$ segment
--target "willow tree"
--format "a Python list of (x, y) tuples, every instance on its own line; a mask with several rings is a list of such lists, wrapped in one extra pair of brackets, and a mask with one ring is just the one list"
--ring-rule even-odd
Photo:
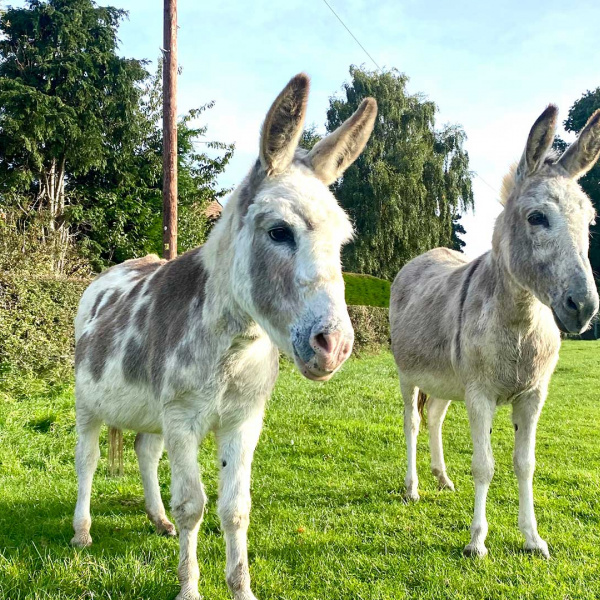
[(460, 213), (473, 205), (473, 197), (468, 155), (464, 148), (465, 134), (459, 126), (447, 126), (441, 129), (435, 129), (436, 104), (419, 94), (409, 94), (405, 88), (409, 78), (395, 70), (372, 72), (351, 66), (351, 81), (344, 85), (344, 98), (331, 97), (327, 118), (327, 130), (332, 131), (351, 115), (365, 97), (372, 96), (378, 101), (378, 116), (371, 139), (360, 157), (345, 173), (343, 178), (336, 185), (336, 195), (353, 220), (357, 234), (355, 240), (344, 249), (343, 263), (346, 270), (392, 279), (406, 262), (420, 253), (437, 246), (453, 246), (453, 223)]

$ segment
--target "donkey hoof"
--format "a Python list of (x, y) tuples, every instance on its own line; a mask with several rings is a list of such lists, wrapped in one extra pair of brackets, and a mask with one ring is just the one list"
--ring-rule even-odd
[(175, 526), (167, 520), (166, 521), (155, 524), (157, 533), (162, 536), (169, 537), (177, 537), (177, 532)]
[(549, 559), (550, 555), (547, 543), (543, 539), (539, 538), (539, 539), (533, 542), (525, 542), (524, 547), (524, 551), (541, 556), (542, 558)]
[(463, 552), (464, 556), (469, 557), (481, 558), (485, 557), (488, 553), (487, 548), (482, 544), (476, 544), (470, 543), (464, 548)]
[(187, 588), (182, 588), (175, 600), (201, 600), (201, 597), (198, 591), (193, 589)]
[(78, 533), (71, 539), (70, 544), (75, 547), (83, 548), (88, 547), (92, 544), (92, 540), (91, 535), (87, 532), (81, 532), (83, 533)]
[(419, 491), (408, 491), (408, 489), (405, 493), (404, 497), (407, 502), (416, 502), (420, 500), (420, 496), (418, 492)]
[(438, 478), (438, 489), (441, 490), (448, 490), (453, 492), (455, 491), (455, 487), (453, 483), (447, 476), (443, 475)]
[(234, 595), (234, 600), (257, 600), (256, 596), (249, 590), (245, 590), (247, 591), (240, 591), (239, 593), (235, 594)]

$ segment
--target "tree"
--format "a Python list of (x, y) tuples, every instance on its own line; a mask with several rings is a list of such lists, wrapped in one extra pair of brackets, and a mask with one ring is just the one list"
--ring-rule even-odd
[[(161, 254), (162, 242), (162, 116), (162, 66), (159, 60), (156, 73), (146, 81), (141, 100), (141, 107), (135, 131), (141, 133), (132, 152), (123, 153), (117, 152), (109, 163), (102, 169), (91, 169), (86, 175), (77, 178), (76, 187), (79, 201), (70, 213), (70, 220), (77, 225), (78, 238), (97, 268), (112, 263), (151, 252)], [(217, 178), (224, 170), (233, 154), (234, 146), (200, 139), (206, 136), (207, 126), (193, 126), (195, 121), (215, 104), (211, 102), (189, 112), (178, 120), (178, 195), (179, 209), (178, 240), (179, 252), (183, 252), (204, 242), (210, 226), (204, 213), (206, 206), (213, 200), (221, 198), (231, 190), (217, 187)], [(202, 144), (210, 153), (196, 150)]]
[(8, 8), (0, 23), (0, 193), (5, 197), (18, 193), (21, 200), (26, 199), (22, 210), (26, 215), (32, 211), (44, 212), (48, 218), (42, 233), (60, 230), (57, 240), (65, 247), (68, 231), (63, 221), (69, 198), (68, 187), (72, 177), (85, 174), (93, 168), (102, 169), (115, 151), (131, 148), (132, 124), (136, 122), (141, 91), (137, 85), (147, 77), (142, 61), (122, 58), (116, 54), (118, 25), (126, 13), (113, 7), (98, 7), (90, 0), (29, 0), (25, 8)]
[(462, 252), (466, 244), (460, 235), (467, 233), (463, 226), (460, 222), (462, 216), (457, 214), (452, 221), (452, 234), (451, 243), (449, 247), (457, 251)]
[(461, 212), (474, 205), (468, 156), (463, 147), (466, 137), (460, 126), (449, 126), (435, 130), (436, 105), (421, 95), (411, 95), (406, 92), (407, 77), (396, 70), (372, 72), (352, 66), (350, 70), (351, 82), (344, 85), (345, 98), (330, 98), (326, 128), (331, 132), (354, 112), (364, 97), (372, 96), (378, 101), (378, 115), (373, 134), (363, 153), (334, 186), (337, 198), (353, 219), (357, 234), (355, 240), (344, 249), (343, 266), (348, 270), (391, 279), (408, 260), (435, 246), (453, 246), (453, 222)]
[[(11, 212), (11, 224), (23, 235), (37, 236), (55, 257), (54, 270), (62, 272), (70, 241), (74, 241), (96, 269), (149, 252), (161, 253), (162, 168), (161, 99), (162, 93), (160, 71), (152, 78), (145, 69), (146, 62), (117, 56), (117, 28), (126, 12), (110, 7), (98, 7), (90, 0), (30, 0), (26, 8), (7, 10), (0, 23), (0, 205)], [(179, 152), (180, 250), (203, 243), (208, 227), (203, 210), (205, 205), (229, 191), (217, 188), (216, 179), (232, 156), (234, 146), (198, 140), (206, 134), (206, 127), (194, 125), (201, 114), (212, 106), (210, 102), (180, 119), (178, 135)], [(197, 151), (200, 142), (207, 151)]]
[[(570, 108), (567, 118), (563, 124), (566, 131), (578, 134), (594, 111), (600, 108), (600, 86), (592, 91), (586, 91)], [(600, 160), (585, 176), (580, 179), (579, 183), (584, 191), (590, 198), (598, 214), (600, 214)], [(589, 257), (598, 286), (600, 274), (600, 219), (596, 218), (596, 224), (591, 226), (590, 248)], [(559, 138), (555, 144), (556, 149), (564, 151), (569, 145)]]

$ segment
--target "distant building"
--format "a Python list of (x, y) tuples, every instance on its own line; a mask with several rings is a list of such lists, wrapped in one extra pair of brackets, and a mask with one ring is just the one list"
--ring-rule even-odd
[(223, 208), (221, 204), (217, 200), (213, 200), (207, 207), (205, 211), (205, 215), (209, 221), (214, 222), (220, 217)]

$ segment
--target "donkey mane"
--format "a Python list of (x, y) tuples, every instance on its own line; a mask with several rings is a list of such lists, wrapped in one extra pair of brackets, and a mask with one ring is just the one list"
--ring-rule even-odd
[[(502, 206), (506, 206), (508, 199), (515, 189), (516, 185), (518, 165), (518, 161), (514, 161), (510, 166), (507, 173), (504, 176), (502, 180), (499, 200)], [(548, 165), (555, 165), (560, 155), (555, 150), (550, 149), (543, 160), (543, 164)]]

